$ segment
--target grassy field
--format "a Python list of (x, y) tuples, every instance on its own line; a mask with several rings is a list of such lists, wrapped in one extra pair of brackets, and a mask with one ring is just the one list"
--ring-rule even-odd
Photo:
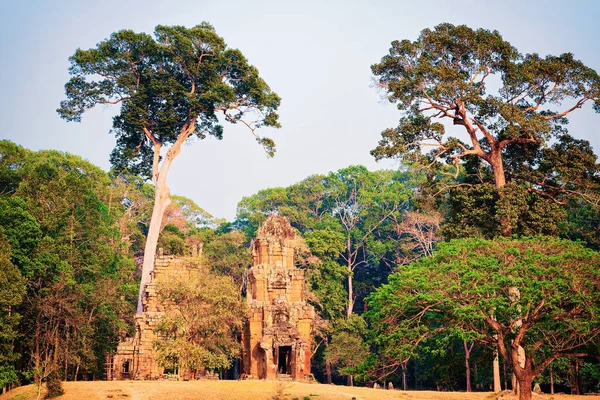
[[(193, 382), (121, 381), (68, 382), (62, 383), (66, 394), (56, 399), (67, 400), (102, 399), (129, 400), (187, 400), (196, 399), (219, 400), (272, 400), (280, 395), (279, 400), (350, 400), (354, 397), (358, 400), (447, 400), (491, 400), (497, 397), (492, 393), (474, 393), (448, 392), (388, 390), (318, 384), (265, 382), (265, 381), (197, 381)], [(0, 396), (0, 400), (32, 400), (36, 398), (36, 386), (30, 385), (13, 390), (5, 395)], [(560, 400), (593, 399), (600, 400), (600, 396), (541, 395), (534, 398), (542, 400)]]

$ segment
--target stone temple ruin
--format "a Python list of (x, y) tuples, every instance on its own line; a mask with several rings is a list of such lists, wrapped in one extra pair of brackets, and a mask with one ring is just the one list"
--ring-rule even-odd
[(154, 330), (165, 309), (165, 305), (160, 303), (157, 292), (157, 285), (166, 280), (173, 279), (179, 274), (188, 274), (191, 260), (180, 257), (157, 255), (151, 280), (146, 286), (142, 300), (143, 312), (135, 316), (135, 332), (133, 337), (127, 338), (120, 343), (114, 356), (107, 356), (106, 367), (107, 380), (138, 379), (154, 379), (164, 374), (164, 368), (160, 366), (156, 359), (153, 343), (156, 337)]
[(284, 217), (270, 216), (259, 229), (252, 246), (253, 267), (248, 270), (247, 299), (249, 309), (248, 318), (242, 337), (242, 371), (249, 377), (264, 379), (283, 379), (304, 380), (310, 376), (311, 341), (315, 315), (314, 308), (306, 302), (304, 270), (296, 268), (293, 260), (296, 247), (296, 238), (295, 231)]
[[(310, 369), (311, 348), (315, 314), (314, 308), (306, 302), (304, 270), (295, 267), (294, 258), (297, 242), (295, 231), (284, 217), (270, 216), (258, 230), (256, 239), (252, 243), (253, 266), (247, 270), (248, 277), (247, 290), (248, 316), (240, 339), (242, 343), (241, 366), (242, 378), (305, 380), (311, 378)], [(108, 380), (135, 379), (156, 379), (162, 377), (165, 371), (156, 360), (156, 353), (152, 346), (156, 337), (154, 330), (165, 310), (165, 305), (160, 303), (156, 289), (161, 281), (172, 279), (179, 274), (189, 274), (191, 262), (188, 258), (158, 255), (156, 259), (151, 281), (146, 285), (142, 302), (143, 312), (135, 316), (135, 335), (120, 342), (115, 354), (108, 354), (106, 358), (106, 376)], [(180, 370), (180, 376), (189, 372)]]

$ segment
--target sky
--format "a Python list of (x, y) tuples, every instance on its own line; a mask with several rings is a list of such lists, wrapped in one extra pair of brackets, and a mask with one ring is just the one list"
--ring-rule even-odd
[[(32, 150), (55, 149), (79, 155), (106, 170), (110, 169), (109, 156), (116, 140), (109, 132), (116, 107), (97, 107), (84, 115), (81, 123), (64, 122), (55, 111), (64, 96), (64, 85), (68, 79), (69, 58), (77, 48), (88, 49), (120, 29), (151, 33), (156, 25), (182, 25), (190, 27), (208, 20), (231, 48), (239, 48), (283, 101), (279, 111), (282, 129), (261, 129), (260, 134), (275, 139), (278, 153), (269, 159), (249, 131), (241, 126), (226, 125), (222, 142), (211, 137), (185, 146), (170, 170), (168, 180), (172, 193), (188, 197), (216, 217), (234, 219), (238, 201), (268, 187), (287, 186), (314, 174), (326, 173), (351, 165), (361, 164), (373, 169), (399, 167), (396, 161), (376, 162), (368, 152), (377, 145), (382, 130), (396, 125), (401, 114), (394, 105), (382, 101), (382, 94), (373, 87), (370, 67), (386, 54), (393, 40), (416, 40), (421, 30), (445, 22), (498, 31), (522, 53), (559, 54), (569, 51), (590, 68), (600, 71), (600, 1), (507, 1), (468, 0), (454, 1), (327, 1), (303, 1), (113, 0), (93, 1), (43, 0), (0, 0), (0, 139), (9, 139)], [(571, 116), (569, 130), (574, 137), (588, 139), (600, 155), (600, 117), (588, 106)]]

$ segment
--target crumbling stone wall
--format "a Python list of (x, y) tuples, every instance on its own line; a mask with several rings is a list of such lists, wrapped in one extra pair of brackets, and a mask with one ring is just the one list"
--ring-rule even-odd
[(171, 256), (164, 256), (159, 254), (156, 258), (151, 280), (146, 286), (142, 300), (143, 312), (135, 316), (135, 333), (133, 337), (125, 338), (118, 346), (107, 378), (116, 380), (127, 379), (154, 379), (163, 375), (164, 370), (156, 360), (156, 353), (152, 346), (156, 336), (154, 331), (168, 304), (162, 304), (159, 300), (156, 287), (162, 282), (172, 279), (181, 274), (189, 274), (189, 265), (200, 262), (197, 257), (188, 258)]

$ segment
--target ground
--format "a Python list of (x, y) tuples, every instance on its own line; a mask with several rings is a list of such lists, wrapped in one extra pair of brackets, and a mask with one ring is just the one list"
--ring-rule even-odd
[[(497, 397), (492, 393), (437, 392), (429, 391), (409, 391), (374, 389), (361, 387), (349, 387), (321, 384), (283, 383), (267, 381), (205, 381), (185, 382), (155, 381), (120, 381), (66, 382), (62, 384), (66, 394), (56, 399), (65, 400), (103, 399), (128, 400), (151, 400), (155, 399), (182, 400), (202, 399), (217, 400), (274, 400), (278, 393), (284, 392), (280, 399), (294, 400), (350, 400), (354, 397), (359, 400), (491, 400)], [(36, 386), (30, 385), (13, 390), (5, 395), (0, 396), (0, 400), (34, 400), (36, 396)], [(541, 400), (600, 400), (600, 396), (541, 395), (533, 398)]]

